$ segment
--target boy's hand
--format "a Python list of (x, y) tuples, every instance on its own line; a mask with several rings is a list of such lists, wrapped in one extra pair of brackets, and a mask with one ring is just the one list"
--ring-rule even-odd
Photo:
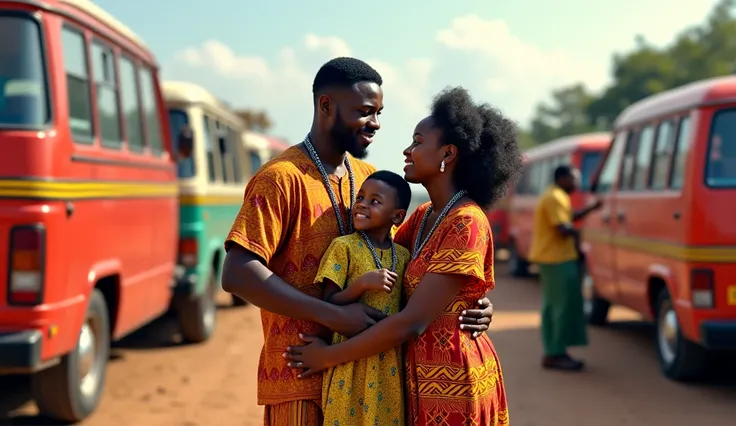
[(357, 284), (360, 285), (364, 292), (372, 291), (377, 292), (383, 291), (386, 292), (391, 292), (393, 287), (397, 281), (398, 275), (394, 272), (387, 269), (380, 269), (368, 272), (358, 278)]

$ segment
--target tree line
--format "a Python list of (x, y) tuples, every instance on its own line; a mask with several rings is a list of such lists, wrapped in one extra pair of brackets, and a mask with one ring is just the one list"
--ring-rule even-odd
[(550, 102), (539, 102), (529, 126), (520, 134), (521, 144), (526, 148), (565, 136), (593, 131), (609, 131), (617, 115), (629, 105), (647, 97), (694, 81), (736, 73), (736, 16), (733, 11), (736, 0), (722, 0), (714, 6), (704, 22), (680, 32), (670, 44), (664, 47), (653, 46), (642, 36), (637, 36), (635, 49), (627, 53), (612, 55), (612, 82), (599, 93), (593, 93), (582, 82), (552, 90)]

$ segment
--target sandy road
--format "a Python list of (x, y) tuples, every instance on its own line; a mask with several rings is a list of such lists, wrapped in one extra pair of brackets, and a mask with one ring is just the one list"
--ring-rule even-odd
[[(543, 371), (539, 368), (538, 307), (539, 293), (538, 284), (533, 280), (515, 280), (499, 275), (497, 290), (490, 294), (497, 309), (491, 335), (503, 363), (513, 426), (545, 425), (606, 426), (694, 425), (723, 426), (736, 424), (736, 359), (726, 360), (714, 379), (700, 385), (682, 385), (665, 380), (658, 372), (651, 336), (651, 327), (635, 322), (636, 317), (625, 311), (614, 311), (615, 324), (607, 327), (591, 329), (591, 347), (574, 352), (588, 361), (587, 372), (576, 374)], [(255, 404), (256, 370), (259, 349), (262, 341), (257, 308), (221, 308), (218, 328), (214, 338), (205, 345), (178, 346), (175, 328), (171, 320), (160, 320), (128, 338), (116, 347), (109, 369), (105, 396), (97, 412), (83, 424), (89, 426), (143, 425), (150, 426), (226, 426), (261, 425), (263, 411)], [(0, 378), (0, 425), (35, 425), (44, 423), (35, 417), (35, 405), (27, 401), (26, 384), (22, 377)]]

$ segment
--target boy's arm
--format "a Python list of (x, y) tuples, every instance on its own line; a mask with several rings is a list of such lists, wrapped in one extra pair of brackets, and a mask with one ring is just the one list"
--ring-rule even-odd
[(324, 300), (336, 305), (346, 305), (357, 302), (361, 298), (365, 291), (362, 285), (358, 281), (342, 289), (336, 284), (327, 278), (324, 282), (325, 289), (324, 292)]

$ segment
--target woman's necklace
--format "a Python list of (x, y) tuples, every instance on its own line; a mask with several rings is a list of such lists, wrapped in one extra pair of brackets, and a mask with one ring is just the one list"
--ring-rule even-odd
[(414, 244), (414, 249), (412, 255), (412, 259), (415, 259), (419, 254), (439, 225), (441, 221), (445, 218), (454, 204), (461, 198), (467, 194), (467, 191), (463, 190), (455, 194), (441, 212), (434, 224), (425, 237), (424, 239), (420, 244), (420, 239), (424, 231), (425, 225), (434, 207), (431, 204), (426, 210), (420, 225)]
[(344, 163), (348, 173), (350, 186), (350, 204), (348, 208), (348, 212), (349, 222), (348, 229), (345, 228), (343, 217), (336, 195), (332, 187), (327, 173), (311, 141), (309, 133), (304, 140), (304, 144), (308, 152), (311, 159), (318, 169), (321, 175), (336, 215), (339, 229), (341, 235), (346, 235), (352, 232), (353, 224), (352, 210), (355, 197), (355, 180), (349, 159), (346, 154)]
[[(377, 269), (382, 269), (383, 267), (379, 256), (374, 246), (366, 233), (362, 231), (358, 231), (359, 233), (365, 241), (373, 256)], [(396, 272), (397, 264), (397, 257), (395, 245), (392, 239), (389, 237), (392, 259), (391, 272)]]

